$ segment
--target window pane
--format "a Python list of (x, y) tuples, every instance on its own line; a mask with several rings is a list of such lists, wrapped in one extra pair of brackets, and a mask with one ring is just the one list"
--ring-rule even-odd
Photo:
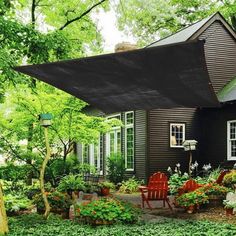
[(134, 122), (134, 118), (133, 120), (134, 113), (132, 112), (128, 113), (126, 113), (126, 123), (127, 125), (135, 123)]
[(83, 163), (85, 163), (89, 164), (89, 145), (88, 144), (84, 144), (83, 147)]
[(116, 133), (112, 132), (110, 134), (110, 154), (114, 154), (115, 152), (115, 145), (114, 147), (115, 141), (115, 134)]
[(170, 124), (171, 126), (170, 142), (171, 146), (182, 146), (182, 144), (185, 138), (184, 135), (184, 124)]
[(127, 169), (134, 169), (134, 130), (132, 126), (131, 128), (127, 128), (126, 131), (126, 159)]
[(231, 122), (230, 125), (230, 139), (235, 139), (236, 137), (236, 122)]
[(231, 157), (236, 157), (236, 140), (234, 140), (229, 142), (231, 142)]

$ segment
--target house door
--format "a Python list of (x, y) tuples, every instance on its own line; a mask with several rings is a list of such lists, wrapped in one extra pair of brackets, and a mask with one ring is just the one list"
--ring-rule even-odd
[(117, 129), (115, 129), (106, 134), (106, 156), (108, 157), (112, 155), (113, 154), (122, 152), (121, 151), (121, 129), (119, 128)]

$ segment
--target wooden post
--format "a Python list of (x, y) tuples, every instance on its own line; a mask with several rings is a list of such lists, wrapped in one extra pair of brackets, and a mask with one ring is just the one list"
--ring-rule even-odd
[(48, 128), (46, 127), (44, 127), (45, 140), (46, 144), (46, 156), (42, 164), (40, 171), (40, 184), (41, 192), (43, 199), (45, 207), (45, 211), (44, 216), (46, 219), (48, 218), (51, 208), (49, 203), (48, 200), (47, 196), (45, 192), (44, 181), (45, 170), (51, 154), (50, 149), (48, 137)]
[(1, 182), (0, 183), (0, 235), (4, 235), (4, 234), (8, 233), (9, 229), (8, 228), (8, 223), (5, 207), (3, 198), (3, 194)]
[(190, 149), (189, 156), (189, 176), (191, 179), (191, 171), (192, 157), (192, 152)]

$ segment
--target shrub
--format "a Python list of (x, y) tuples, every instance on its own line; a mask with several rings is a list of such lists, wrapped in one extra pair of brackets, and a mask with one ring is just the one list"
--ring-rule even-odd
[(208, 196), (204, 193), (200, 191), (198, 189), (194, 191), (180, 195), (182, 196), (177, 197), (176, 202), (177, 200), (178, 205), (183, 206), (181, 207), (186, 207), (208, 203)]
[(219, 185), (216, 183), (209, 183), (202, 187), (197, 190), (204, 192), (206, 195), (210, 196), (208, 195), (213, 195), (222, 196), (222, 197), (226, 195), (227, 192), (229, 192), (229, 189), (223, 186)]
[[(70, 205), (71, 205), (71, 201), (69, 196), (68, 195), (64, 193), (64, 194), (57, 191), (53, 191), (55, 192), (48, 192), (46, 193), (48, 198), (49, 204), (53, 211), (54, 210), (64, 210), (69, 209)], [(45, 209), (43, 199), (41, 194), (36, 194), (33, 199), (33, 203), (36, 204), (38, 210), (41, 211)]]
[(101, 222), (114, 223), (118, 222), (125, 223), (133, 223), (137, 221), (138, 219), (138, 209), (134, 208), (131, 204), (125, 203), (121, 201), (115, 199), (109, 198), (103, 198), (101, 199), (92, 201), (91, 203), (84, 205), (78, 206), (77, 213), (78, 211), (78, 216), (87, 223), (93, 224), (97, 222), (97, 221)]
[(81, 190), (85, 190), (85, 183), (83, 179), (80, 175), (75, 175), (69, 174), (62, 178), (57, 189), (62, 192), (73, 191)]
[(122, 183), (119, 190), (120, 192), (125, 193), (132, 194), (130, 193), (138, 192), (138, 188), (142, 183), (142, 182), (137, 180), (133, 177), (131, 178), (130, 178), (126, 181), (122, 181)]
[(236, 184), (236, 170), (232, 170), (231, 172), (225, 175), (223, 179), (223, 183), (224, 185), (229, 187), (233, 187), (234, 184)]
[(125, 164), (124, 159), (119, 153), (111, 155), (108, 159), (108, 177), (110, 181), (116, 184), (121, 183), (123, 181), (125, 172)]
[(27, 198), (23, 196), (14, 196), (10, 194), (4, 196), (4, 200), (7, 213), (8, 212), (17, 212), (21, 210), (25, 210), (29, 209), (32, 205), (32, 202)]

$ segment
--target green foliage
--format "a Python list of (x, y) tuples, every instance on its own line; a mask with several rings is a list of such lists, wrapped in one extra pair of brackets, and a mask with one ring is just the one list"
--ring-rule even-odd
[(236, 208), (236, 202), (235, 202), (228, 200), (223, 200), (223, 203), (226, 209), (229, 209)]
[(202, 191), (203, 192), (207, 195), (209, 196), (212, 195), (220, 196), (225, 197), (225, 196), (230, 190), (227, 188), (223, 186), (219, 185), (216, 183), (209, 183), (198, 189), (198, 191)]
[(236, 170), (232, 170), (231, 172), (225, 175), (223, 179), (223, 183), (224, 185), (229, 187), (233, 187), (234, 184), (236, 184)]
[(135, 177), (132, 177), (125, 181), (122, 181), (121, 185), (119, 189), (119, 192), (123, 193), (127, 193), (129, 194), (133, 193), (138, 192), (139, 189), (137, 188), (143, 183), (140, 181), (135, 179)]
[(115, 187), (115, 186), (112, 182), (106, 181), (101, 182), (99, 183), (99, 187), (104, 188), (114, 189)]
[(111, 182), (116, 183), (114, 184), (121, 183), (123, 181), (125, 172), (125, 162), (123, 156), (119, 153), (115, 154), (112, 154), (108, 159), (108, 177)]
[(52, 215), (46, 222), (41, 215), (34, 214), (32, 215), (24, 215), (17, 217), (12, 217), (9, 219), (10, 229), (9, 236), (18, 236), (22, 235), (27, 236), (31, 235), (38, 236), (55, 236), (53, 235), (61, 236), (68, 235), (68, 231), (71, 236), (83, 235), (90, 236), (128, 236), (128, 235), (137, 236), (143, 235), (150, 236), (159, 236), (163, 235), (168, 236), (172, 235), (177, 236), (183, 235), (188, 236), (196, 235), (197, 236), (212, 236), (216, 235), (221, 236), (235, 236), (236, 226), (229, 224), (205, 221), (197, 221), (166, 219), (161, 221), (161, 219), (154, 223), (145, 223), (130, 225), (118, 225), (98, 227), (94, 228), (86, 225), (82, 225), (72, 221), (67, 220), (63, 220)]
[(4, 196), (4, 200), (7, 213), (8, 212), (17, 212), (21, 210), (25, 210), (29, 209), (32, 205), (31, 201), (27, 198), (23, 196), (19, 195), (18, 196), (10, 194), (8, 194)]
[(186, 207), (208, 203), (208, 196), (203, 192), (198, 189), (197, 190), (187, 193), (183, 194), (180, 196), (176, 198), (177, 204), (181, 206)]
[(137, 0), (131, 0), (129, 1), (122, 1), (117, 4), (117, 9), (116, 11), (118, 19), (118, 24), (120, 29), (125, 31), (126, 34), (134, 36), (140, 45), (147, 45), (159, 39), (177, 31), (191, 24), (211, 15), (219, 10), (233, 26), (235, 29), (236, 25), (236, 1), (223, 1), (201, 0), (162, 0), (158, 1), (154, 0), (143, 1)]
[(175, 173), (171, 175), (168, 182), (169, 186), (170, 193), (173, 195), (177, 194), (178, 193), (178, 189), (183, 186), (184, 183), (189, 179), (189, 175), (186, 173), (183, 174), (183, 175), (180, 173)]
[(109, 198), (103, 198), (101, 199), (92, 201), (91, 203), (84, 205), (78, 206), (77, 212), (78, 212), (79, 217), (87, 223), (93, 224), (97, 222), (94, 221), (106, 221), (110, 223), (115, 223), (119, 222), (124, 223), (133, 223), (137, 221), (138, 219), (138, 210), (132, 206), (132, 205), (115, 199)]
[(70, 174), (65, 176), (61, 179), (61, 180), (58, 187), (58, 190), (62, 192), (72, 191), (85, 190), (85, 183), (82, 177), (83, 176), (78, 175), (74, 175)]
[[(61, 193), (57, 191), (53, 191), (53, 192), (46, 192), (50, 206), (52, 208), (52, 212), (54, 210), (64, 210), (69, 209), (70, 205), (72, 204), (69, 196), (65, 193)], [(33, 197), (33, 202), (37, 207), (38, 210), (43, 211), (44, 211), (44, 204), (43, 199), (41, 194), (38, 194)]]

